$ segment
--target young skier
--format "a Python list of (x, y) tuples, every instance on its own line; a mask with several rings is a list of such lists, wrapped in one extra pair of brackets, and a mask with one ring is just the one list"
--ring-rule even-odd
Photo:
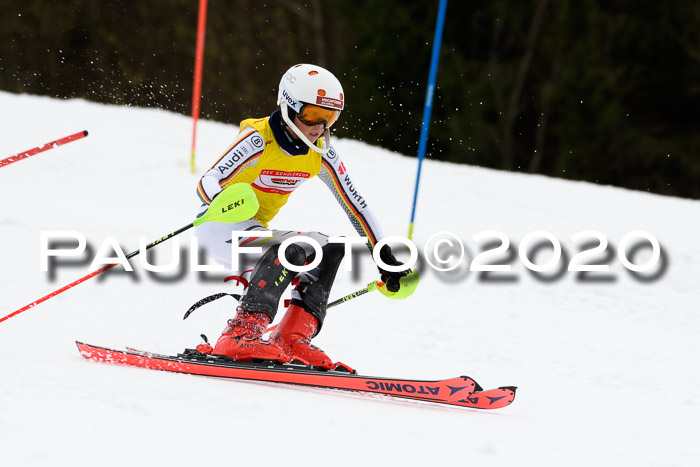
[[(318, 367), (333, 369), (335, 365), (325, 352), (309, 343), (323, 325), (331, 287), (345, 250), (342, 243), (329, 243), (328, 236), (317, 232), (302, 232), (271, 229), (271, 236), (255, 235), (268, 230), (268, 225), (296, 189), (312, 177), (317, 176), (325, 183), (346, 213), (358, 234), (367, 238), (371, 250), (382, 237), (382, 231), (366, 200), (359, 194), (337, 152), (330, 143), (330, 127), (337, 121), (345, 101), (341, 84), (333, 74), (321, 67), (309, 64), (292, 66), (282, 77), (278, 92), (278, 108), (268, 117), (241, 121), (238, 138), (203, 176), (198, 185), (198, 194), (203, 203), (199, 216), (207, 210), (214, 197), (231, 184), (244, 183), (251, 185), (261, 206), (252, 219), (237, 224), (202, 223), (195, 231), (200, 243), (211, 257), (228, 268), (232, 267), (232, 231), (245, 231), (251, 234), (237, 239), (240, 247), (261, 247), (263, 252), (255, 266), (234, 318), (228, 320), (227, 326), (212, 350), (209, 345), (205, 351), (243, 361), (255, 359), (270, 359), (286, 362), (296, 359)], [(322, 260), (313, 270), (298, 274), (286, 269), (278, 259), (279, 246), (286, 239), (298, 235), (310, 236), (322, 246)], [(417, 277), (401, 281), (412, 271), (390, 272), (380, 268), (385, 295), (410, 295), (417, 284)], [(298, 281), (292, 292), (291, 304), (268, 341), (262, 338), (268, 324), (274, 320), (281, 296), (296, 276)], [(315, 249), (306, 243), (291, 243), (286, 250), (286, 260), (297, 267), (315, 260)], [(387, 245), (380, 250), (380, 259), (389, 266), (400, 266)]]

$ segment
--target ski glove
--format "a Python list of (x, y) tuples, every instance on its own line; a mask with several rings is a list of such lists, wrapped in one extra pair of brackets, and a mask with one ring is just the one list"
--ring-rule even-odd
[[(398, 292), (400, 288), (400, 279), (408, 274), (412, 271), (409, 269), (397, 272), (393, 272), (387, 271), (378, 266), (379, 271), (381, 275), (381, 279), (386, 285), (387, 290), (391, 292)], [(384, 244), (380, 251), (380, 259), (386, 264), (392, 266), (400, 266), (404, 264), (399, 262), (393, 255), (389, 246)]]
[[(418, 271), (413, 271), (409, 269), (397, 272), (391, 272), (378, 267), (381, 275), (381, 280), (385, 283), (377, 287), (382, 294), (390, 298), (397, 299), (403, 299), (411, 295), (415, 290), (419, 281)], [(392, 255), (389, 245), (384, 245), (380, 251), (380, 259), (386, 264), (392, 266), (400, 266), (404, 264), (400, 262)]]

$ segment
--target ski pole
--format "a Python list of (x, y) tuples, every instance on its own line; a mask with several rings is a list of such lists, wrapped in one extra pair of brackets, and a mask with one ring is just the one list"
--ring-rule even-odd
[(417, 269), (409, 272), (404, 276), (399, 279), (400, 284), (400, 288), (395, 292), (387, 290), (383, 282), (376, 280), (370, 283), (364, 288), (339, 299), (327, 305), (327, 308), (330, 308), (370, 292), (377, 290), (381, 292), (384, 296), (394, 299), (402, 300), (413, 294), (419, 282), (419, 273)]
[[(257, 212), (259, 205), (257, 198), (250, 185), (243, 183), (236, 183), (223, 191), (213, 200), (209, 209), (200, 217), (191, 223), (147, 245), (144, 250), (147, 250), (191, 228), (206, 222), (236, 223), (249, 219)], [(63, 287), (1, 318), (0, 323), (25, 311), (73, 287), (118, 265), (120, 263), (113, 263), (102, 267)], [(125, 256), (127, 260), (139, 254), (141, 250), (137, 250)]]
[(327, 309), (338, 305), (365, 294), (376, 290), (384, 284), (381, 282), (375, 280), (367, 285), (366, 287), (332, 302), (327, 305)]
[(7, 165), (53, 148), (82, 138), (88, 135), (88, 131), (82, 131), (48, 143), (40, 147), (37, 147), (15, 155), (9, 157), (5, 159), (0, 160), (0, 167)]

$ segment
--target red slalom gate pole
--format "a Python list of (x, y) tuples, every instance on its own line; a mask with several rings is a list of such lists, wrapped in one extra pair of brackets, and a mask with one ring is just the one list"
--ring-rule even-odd
[[(56, 290), (41, 298), (36, 300), (21, 308), (5, 316), (0, 318), (0, 323), (38, 305), (39, 304), (64, 292), (120, 264), (121, 263), (113, 263), (104, 266)], [(195, 226), (195, 222), (177, 230), (147, 245), (144, 249), (147, 250)], [(142, 250), (135, 250), (126, 256), (127, 260), (139, 254)]]
[[(259, 210), (259, 201), (249, 184), (239, 183), (228, 187), (215, 198), (206, 212), (191, 223), (152, 242), (143, 248), (143, 252), (186, 231), (191, 228), (206, 222), (237, 223), (251, 218)], [(0, 323), (29, 309), (95, 276), (122, 263), (113, 263), (104, 266), (61, 288), (5, 316), (0, 318)], [(141, 248), (130, 253), (125, 257), (127, 261), (141, 253)]]
[(195, 174), (195, 158), (196, 134), (197, 124), (200, 112), (201, 90), (203, 63), (206, 23), (207, 0), (199, 0), (198, 26), (197, 35), (194, 76), (192, 106), (193, 127), (192, 136), (191, 159), (190, 163), (191, 167), (191, 173)]
[(110, 264), (92, 272), (85, 276), (31, 303), (1, 318), (0, 317), (0, 322), (4, 321), (25, 311), (79, 284), (117, 265), (118, 263)]
[(9, 157), (5, 159), (0, 160), (0, 167), (2, 167), (37, 154), (61, 145), (84, 138), (88, 135), (88, 131), (85, 130), (48, 143), (40, 147), (37, 147), (15, 155)]

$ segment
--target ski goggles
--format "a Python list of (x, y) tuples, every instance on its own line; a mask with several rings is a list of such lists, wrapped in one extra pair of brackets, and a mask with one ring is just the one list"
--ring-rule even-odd
[(307, 126), (312, 126), (324, 123), (325, 127), (328, 128), (332, 126), (338, 119), (340, 112), (339, 110), (333, 110), (325, 108), (312, 104), (304, 103), (298, 113), (299, 120)]

